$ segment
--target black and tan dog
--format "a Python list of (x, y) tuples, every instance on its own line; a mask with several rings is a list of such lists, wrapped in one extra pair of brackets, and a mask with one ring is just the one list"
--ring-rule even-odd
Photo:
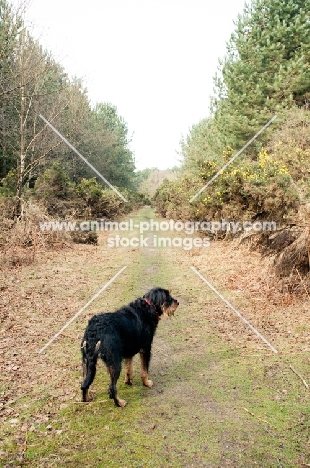
[(162, 288), (154, 288), (140, 298), (112, 313), (104, 313), (91, 318), (85, 331), (81, 347), (82, 353), (83, 375), (84, 380), (81, 387), (82, 391), (82, 401), (89, 401), (88, 390), (95, 377), (96, 371), (96, 365), (98, 357), (102, 359), (106, 366), (110, 376), (110, 384), (108, 390), (110, 398), (114, 400), (116, 406), (124, 407), (127, 401), (118, 398), (116, 385), (121, 371), (122, 360), (125, 359), (125, 383), (129, 385), (133, 383), (132, 357), (140, 352), (141, 364), (141, 378), (144, 385), (150, 387), (154, 384), (148, 378), (148, 371), (151, 355), (152, 342), (159, 321), (162, 315), (172, 316), (179, 303), (169, 295), (169, 291)]

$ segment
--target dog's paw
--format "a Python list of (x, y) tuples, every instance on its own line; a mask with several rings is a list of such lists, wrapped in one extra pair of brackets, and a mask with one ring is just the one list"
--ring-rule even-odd
[(90, 402), (94, 399), (93, 398), (90, 394), (88, 390), (87, 391), (82, 393), (82, 402)]
[(149, 379), (143, 381), (143, 385), (150, 388), (153, 386), (153, 381), (151, 380), (147, 380)]
[(132, 386), (133, 384), (133, 379), (127, 378), (125, 378), (125, 384)]
[(119, 407), (123, 407), (126, 406), (127, 402), (126, 401), (119, 398), (118, 397), (115, 401), (115, 405)]

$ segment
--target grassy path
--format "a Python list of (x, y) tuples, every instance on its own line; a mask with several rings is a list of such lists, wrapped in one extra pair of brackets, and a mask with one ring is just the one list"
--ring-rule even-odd
[[(289, 367), (290, 363), (305, 376), (310, 375), (310, 364), (308, 355), (291, 352), (284, 335), (272, 335), (256, 308), (247, 298), (247, 294), (222, 281), (224, 276), (231, 278), (239, 268), (231, 247), (216, 246), (186, 253), (182, 248), (135, 248), (112, 249), (107, 247), (107, 234), (103, 233), (98, 247), (78, 246), (73, 250), (43, 257), (39, 262), (16, 273), (13, 286), (8, 283), (7, 294), (15, 293), (9, 305), (9, 315), (12, 325), (5, 335), (2, 364), (6, 367), (1, 391), (4, 397), (1, 459), (4, 466), (54, 467), (124, 467), (154, 468), (291, 467), (310, 466), (309, 447), (309, 392)], [(129, 403), (125, 408), (116, 408), (107, 396), (108, 375), (100, 364), (92, 390), (95, 400), (89, 404), (80, 404), (80, 365), (79, 342), (88, 318), (99, 311), (111, 310), (141, 295), (152, 286), (166, 286), (181, 303), (174, 319), (161, 321), (154, 341), (150, 377), (155, 382), (152, 389), (145, 388), (140, 381), (138, 359), (134, 360), (135, 378), (133, 388), (123, 385), (123, 374), (118, 383), (119, 395)], [(192, 264), (217, 285), (222, 284), (222, 293), (248, 316), (255, 326), (260, 327), (282, 351), (276, 356), (251, 334), (209, 290), (190, 268)], [(120, 269), (126, 265), (126, 269), (104, 293), (50, 346), (45, 355), (38, 355), (38, 350)], [(155, 216), (147, 207), (135, 215), (135, 224)], [(19, 329), (17, 315), (24, 324)], [(154, 233), (144, 233), (151, 239)]]

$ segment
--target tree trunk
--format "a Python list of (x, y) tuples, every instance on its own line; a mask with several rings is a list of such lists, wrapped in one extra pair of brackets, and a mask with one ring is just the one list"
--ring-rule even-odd
[(22, 196), (23, 180), (25, 168), (25, 106), (25, 87), (24, 64), (24, 37), (25, 31), (23, 31), (21, 35), (21, 47), (19, 64), (20, 66), (20, 152), (19, 167), (17, 183), (15, 203), (13, 214), (13, 219), (21, 218), (23, 214), (23, 203)]

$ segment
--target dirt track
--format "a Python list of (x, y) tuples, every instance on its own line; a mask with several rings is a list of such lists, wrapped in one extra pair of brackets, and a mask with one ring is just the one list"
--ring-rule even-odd
[[(108, 233), (102, 233), (98, 246), (74, 246), (61, 251), (40, 253), (32, 265), (4, 271), (1, 295), (1, 389), (3, 400), (1, 414), (4, 423), (2, 431), (3, 447), (0, 453), (4, 466), (75, 466), (200, 467), (299, 466), (309, 462), (308, 417), (309, 392), (290, 367), (290, 363), (310, 384), (310, 345), (308, 301), (299, 301), (273, 287), (265, 265), (256, 254), (241, 250), (228, 243), (212, 242), (210, 248), (196, 248), (186, 252), (181, 248), (140, 248), (108, 249), (107, 244)], [(155, 386), (150, 390), (142, 388), (137, 374), (133, 389), (125, 388), (119, 381), (119, 392), (130, 404), (123, 410), (115, 409), (106, 394), (107, 375), (100, 371), (93, 386), (94, 404), (80, 405), (80, 368), (79, 341), (88, 318), (98, 311), (114, 309), (157, 285), (168, 287), (181, 303), (175, 319), (161, 322), (154, 343), (150, 374)], [(273, 354), (190, 269), (191, 264), (207, 279), (280, 351), (278, 355)], [(104, 293), (40, 356), (38, 351), (102, 286), (125, 265), (126, 269)], [(154, 216), (148, 208), (135, 215), (137, 222)], [(91, 432), (95, 438), (91, 443), (86, 436)], [(95, 430), (99, 425), (104, 434)]]

